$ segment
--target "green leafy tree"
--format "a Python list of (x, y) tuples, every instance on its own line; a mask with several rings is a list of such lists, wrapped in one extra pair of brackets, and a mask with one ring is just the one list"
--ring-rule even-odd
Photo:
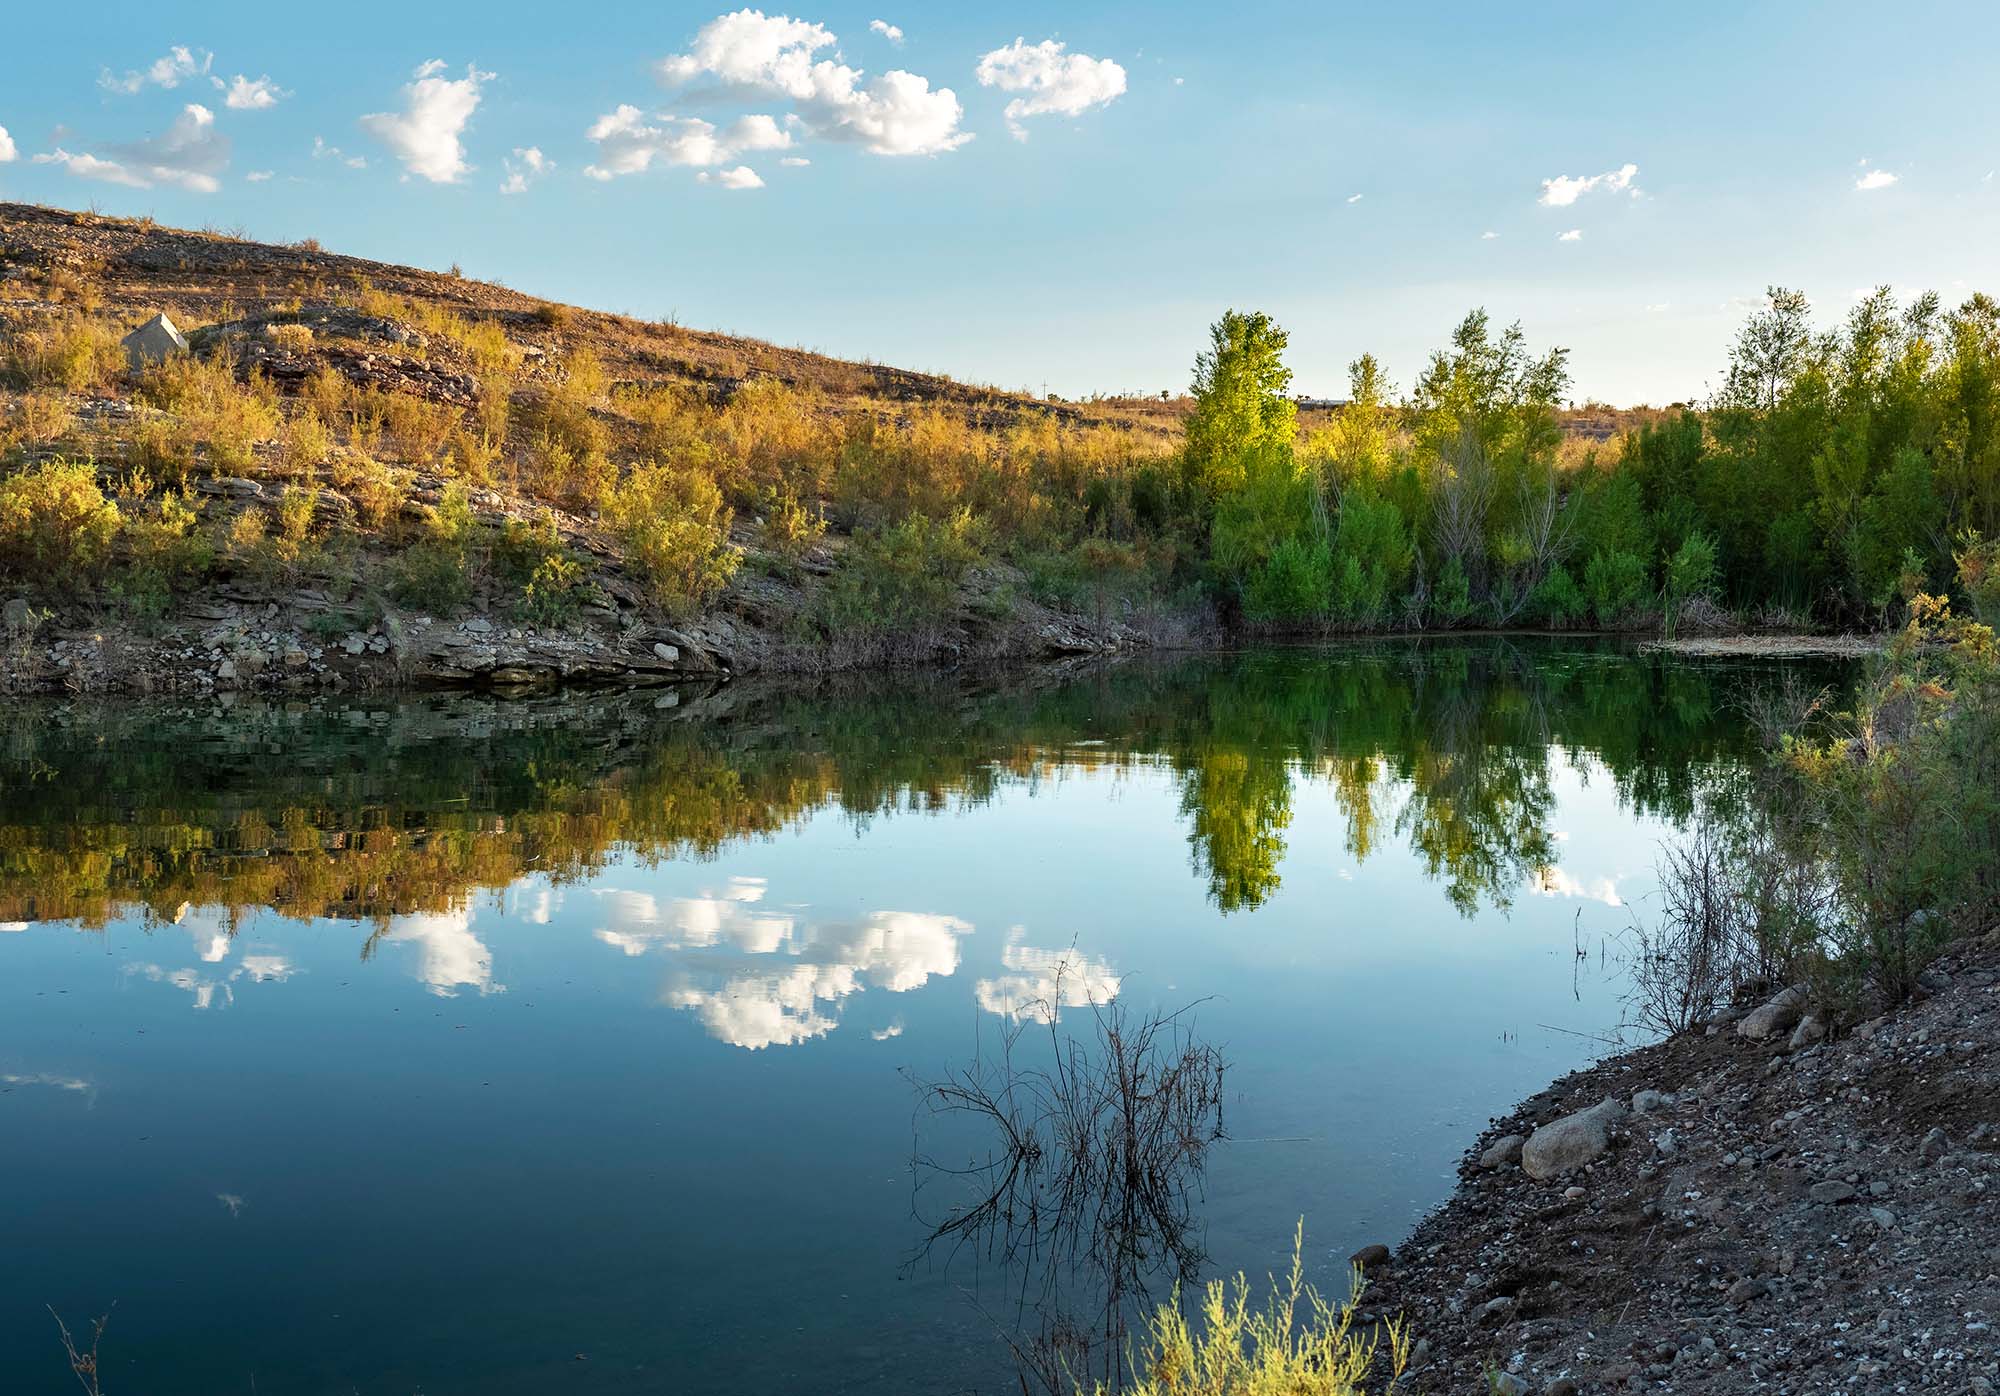
[(1196, 407), (1186, 423), (1184, 457), (1193, 482), (1213, 497), (1240, 482), (1244, 457), (1253, 451), (1291, 448), (1296, 432), (1296, 406), (1288, 395), (1292, 374), (1282, 361), (1289, 337), (1267, 314), (1230, 311), (1212, 326), (1210, 348), (1197, 355), (1192, 391)]

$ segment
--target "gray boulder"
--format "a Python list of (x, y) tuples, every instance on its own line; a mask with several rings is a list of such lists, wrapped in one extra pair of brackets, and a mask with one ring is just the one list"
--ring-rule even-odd
[(1597, 1105), (1554, 1121), (1535, 1130), (1523, 1145), (1521, 1161), (1524, 1171), (1537, 1180), (1552, 1178), (1580, 1167), (1603, 1155), (1610, 1147), (1611, 1130), (1627, 1115), (1624, 1105), (1616, 1099), (1607, 1099)]
[(1793, 1032), (1789, 1042), (1789, 1050), (1797, 1051), (1821, 1041), (1827, 1036), (1827, 1029), (1824, 1021), (1816, 1014), (1809, 1013), (1799, 1023)]
[(1489, 1171), (1499, 1169), (1519, 1162), (1526, 1139), (1520, 1134), (1511, 1134), (1498, 1139), (1481, 1154), (1479, 1161), (1480, 1167)]
[(1762, 1040), (1794, 1027), (1806, 1013), (1807, 991), (1801, 986), (1794, 986), (1783, 991), (1739, 1020), (1736, 1025), (1739, 1035), (1752, 1040)]

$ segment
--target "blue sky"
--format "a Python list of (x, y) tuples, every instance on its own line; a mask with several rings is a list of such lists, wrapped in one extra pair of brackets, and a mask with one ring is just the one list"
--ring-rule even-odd
[(1685, 398), (1713, 386), (1746, 306), (1771, 282), (1802, 287), (1829, 320), (1868, 285), (2000, 292), (2000, 7), (1992, 4), (1381, 5), (802, 5), (720, 23), (723, 7), (670, 4), (128, 4), (28, 7), (2, 24), (9, 75), (0, 102), (0, 197), (219, 227), (481, 276), (550, 297), (1013, 387), (1079, 392), (1182, 388), (1207, 324), (1227, 307), (1268, 309), (1289, 329), (1300, 391), (1339, 394), (1349, 359), (1371, 349), (1401, 387), (1469, 307), (1525, 322), (1532, 344), (1570, 346), (1578, 393), (1624, 403)]

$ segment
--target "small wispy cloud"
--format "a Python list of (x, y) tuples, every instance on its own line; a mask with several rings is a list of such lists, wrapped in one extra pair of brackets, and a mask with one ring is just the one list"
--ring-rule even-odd
[(1360, 193), (1356, 193), (1349, 196), (1345, 202), (1350, 205), (1355, 204), (1363, 200), (1364, 195)]
[(752, 190), (764, 187), (764, 181), (755, 171), (744, 165), (739, 165), (732, 168), (712, 172), (703, 170), (696, 177), (699, 183), (713, 183), (730, 190)]
[(1878, 168), (1869, 170), (1855, 181), (1854, 189), (1859, 192), (1868, 192), (1887, 188), (1899, 183), (1899, 176), (1887, 170)]
[(554, 168), (554, 161), (547, 159), (539, 147), (515, 147), (511, 156), (503, 159), (506, 176), (500, 187), (500, 193), (507, 195), (524, 194), (532, 182)]
[(108, 68), (101, 71), (99, 85), (106, 90), (133, 96), (149, 84), (170, 90), (183, 82), (208, 73), (214, 56), (205, 50), (196, 50), (184, 45), (177, 45), (143, 70), (129, 70), (121, 76), (113, 74)]
[(312, 154), (314, 160), (327, 159), (332, 160), (348, 168), (358, 170), (367, 168), (367, 159), (362, 156), (348, 154), (338, 147), (326, 143), (322, 137), (315, 135)]
[(1582, 240), (1583, 234), (1582, 229), (1570, 229), (1559, 234), (1557, 241), (1562, 242), (1577, 242)]
[(870, 20), (869, 29), (894, 45), (900, 46), (904, 40), (904, 31), (898, 26), (879, 19)]
[(1488, 230), (1480, 234), (1481, 240), (1497, 240), (1500, 236), (1496, 231)]
[(1668, 311), (1671, 306), (1671, 302), (1660, 302), (1656, 303), (1649, 303), (1644, 308), (1649, 313), (1662, 313)]

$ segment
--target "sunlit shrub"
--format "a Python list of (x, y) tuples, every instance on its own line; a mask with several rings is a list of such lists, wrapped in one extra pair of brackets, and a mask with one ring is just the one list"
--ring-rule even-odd
[(137, 391), (140, 400), (175, 416), (191, 442), (201, 445), (211, 469), (222, 474), (246, 474), (255, 463), (255, 446), (276, 434), (280, 419), (275, 392), (260, 374), (253, 373), (247, 382), (239, 383), (228, 357), (218, 354), (205, 358), (180, 354), (148, 369), (140, 376)]
[(740, 561), (741, 554), (729, 541), (730, 514), (715, 483), (701, 475), (679, 473), (663, 466), (648, 464), (635, 467), (628, 478), (607, 493), (603, 506), (604, 520), (617, 536), (628, 562), (642, 577), (655, 600), (671, 611), (688, 613), (725, 587)]
[(83, 462), (56, 460), (25, 468), (0, 478), (0, 569), (30, 580), (55, 584), (76, 582), (98, 572), (123, 521), (117, 507), (98, 486), (95, 467)]
[(114, 382), (125, 369), (124, 357), (118, 336), (112, 329), (81, 317), (68, 317), (47, 328), (19, 333), (12, 338), (7, 361), (13, 376), (26, 388), (63, 392), (84, 392)]
[[(1362, 1396), (1379, 1360), (1383, 1394), (1397, 1387), (1410, 1361), (1410, 1336), (1401, 1322), (1391, 1322), (1379, 1341), (1355, 1333), (1362, 1284), (1357, 1273), (1347, 1302), (1330, 1302), (1303, 1280), (1302, 1228), (1287, 1278), (1271, 1280), (1267, 1297), (1253, 1308), (1249, 1279), (1239, 1273), (1231, 1283), (1213, 1280), (1202, 1291), (1196, 1319), (1190, 1320), (1177, 1294), (1152, 1312), (1136, 1342), (1130, 1382), (1114, 1388), (1137, 1396)], [(1099, 1383), (1096, 1396), (1106, 1396), (1110, 1389)]]

